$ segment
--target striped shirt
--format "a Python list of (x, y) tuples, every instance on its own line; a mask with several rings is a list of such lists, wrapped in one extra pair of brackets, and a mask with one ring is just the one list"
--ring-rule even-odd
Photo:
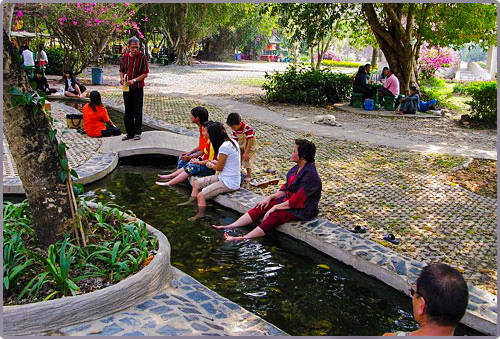
[(233, 129), (233, 133), (232, 135), (233, 139), (240, 141), (245, 139), (249, 139), (254, 137), (254, 133), (253, 129), (242, 121), (239, 129), (235, 131)]
[[(125, 53), (121, 60), (120, 67), (120, 72), (127, 75), (127, 80), (131, 80), (136, 78), (143, 74), (149, 73), (149, 66), (147, 58), (141, 51), (139, 51), (133, 58), (130, 54), (130, 52)], [(131, 90), (140, 88), (145, 86), (144, 79), (143, 81), (137, 82), (130, 86)]]

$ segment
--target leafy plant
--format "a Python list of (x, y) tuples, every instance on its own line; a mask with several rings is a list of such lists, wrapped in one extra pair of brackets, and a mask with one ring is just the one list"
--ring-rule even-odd
[(63, 49), (58, 47), (54, 47), (56, 48), (48, 48), (45, 50), (49, 61), (45, 71), (46, 74), (55, 75), (62, 75), (63, 71), (63, 67), (65, 59), (65, 53)]
[(497, 125), (497, 81), (491, 81), (489, 82), (475, 82), (466, 88), (466, 92), (472, 96), (472, 100), (467, 102), (471, 107), (471, 118)]
[(284, 102), (296, 104), (311, 104), (320, 105), (327, 102), (332, 103), (346, 101), (350, 94), (352, 86), (351, 78), (347, 75), (338, 73), (334, 73), (327, 69), (317, 70), (312, 70), (304, 68), (298, 68), (295, 66), (291, 66), (283, 73), (276, 72), (271, 75), (266, 73), (265, 77), (266, 81), (262, 87), (266, 92), (265, 99), (269, 101)]
[(461, 95), (464, 95), (466, 92), (466, 88), (467, 86), (462, 83), (458, 83), (453, 86), (453, 93)]

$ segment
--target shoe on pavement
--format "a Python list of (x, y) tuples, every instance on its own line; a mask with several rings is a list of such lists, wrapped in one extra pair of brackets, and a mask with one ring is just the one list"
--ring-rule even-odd
[(136, 135), (132, 138), (135, 140), (140, 140), (141, 139), (141, 135)]
[(134, 137), (133, 136), (125, 135), (122, 139), (122, 141), (129, 140), (129, 139), (133, 139)]

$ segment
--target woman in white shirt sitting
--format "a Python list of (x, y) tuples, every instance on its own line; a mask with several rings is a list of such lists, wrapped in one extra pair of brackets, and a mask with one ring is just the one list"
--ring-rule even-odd
[(191, 195), (188, 201), (178, 205), (186, 205), (196, 201), (198, 206), (198, 211), (197, 215), (187, 220), (195, 221), (203, 217), (207, 206), (206, 199), (211, 199), (220, 194), (233, 191), (239, 189), (241, 181), (240, 165), (240, 151), (238, 143), (231, 139), (228, 135), (223, 125), (219, 122), (215, 122), (209, 126), (208, 130), (209, 138), (213, 146), (214, 150), (218, 155), (218, 160), (212, 160), (205, 165), (209, 168), (217, 171), (215, 175), (199, 178), (193, 182)]

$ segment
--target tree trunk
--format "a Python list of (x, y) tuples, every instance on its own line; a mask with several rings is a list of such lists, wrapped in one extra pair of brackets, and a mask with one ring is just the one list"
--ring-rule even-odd
[(13, 15), (15, 7), (15, 3), (12, 3), (4, 5), (3, 12), (3, 29), (7, 32), (7, 36), (10, 38), (11, 30)]
[(311, 69), (313, 70), (315, 69), (314, 56), (314, 51), (313, 47), (308, 48), (310, 49), (310, 55)]
[(41, 246), (45, 247), (61, 238), (66, 231), (70, 229), (73, 222), (71, 211), (70, 199), (66, 184), (59, 177), (62, 167), (59, 160), (57, 149), (57, 139), (51, 144), (49, 136), (50, 124), (46, 115), (40, 109), (37, 114), (33, 112), (32, 106), (12, 106), (10, 92), (15, 86), (23, 92), (30, 92), (30, 86), (26, 75), (15, 57), (13, 47), (4, 29), (3, 36), (4, 41), (3, 50), (3, 114), (4, 132), (6, 137), (27, 197), (33, 216), (33, 226)]
[(373, 47), (371, 62), (371, 66), (372, 68), (376, 68), (378, 64), (379, 52), (379, 48), (377, 47)]
[(372, 31), (376, 38), (381, 50), (382, 50), (392, 72), (398, 77), (400, 84), (400, 91), (404, 94), (408, 94), (410, 85), (414, 85), (418, 87), (418, 80), (415, 75), (414, 66), (416, 63), (416, 57), (412, 45), (412, 38), (411, 31), (405, 31), (398, 17), (395, 8), (398, 4), (383, 4), (384, 8), (388, 13), (384, 22), (385, 26), (379, 21), (379, 16), (375, 11), (373, 4), (363, 3), (362, 7)]

